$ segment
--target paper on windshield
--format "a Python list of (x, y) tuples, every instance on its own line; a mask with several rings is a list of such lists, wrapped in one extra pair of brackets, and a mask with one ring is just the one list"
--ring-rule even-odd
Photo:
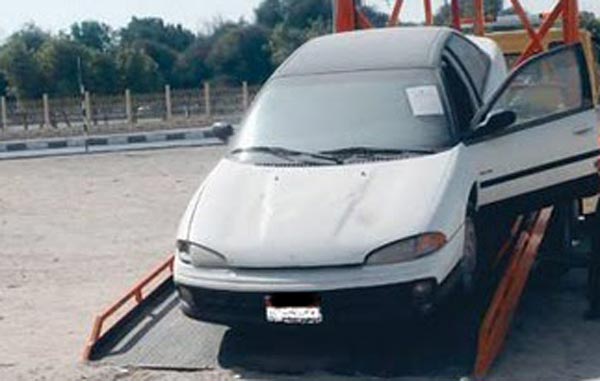
[(409, 102), (414, 116), (428, 116), (443, 115), (444, 113), (442, 102), (438, 90), (436, 86), (431, 85), (427, 86), (423, 86), (407, 88), (406, 91)]

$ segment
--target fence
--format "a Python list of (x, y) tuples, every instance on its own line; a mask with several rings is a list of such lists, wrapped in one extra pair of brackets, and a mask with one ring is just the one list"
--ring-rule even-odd
[(0, 140), (40, 137), (65, 136), (88, 134), (95, 134), (175, 128), (187, 128), (205, 126), (217, 121), (238, 122), (259, 90), (259, 86), (249, 86), (244, 82), (241, 86), (233, 87), (218, 86), (207, 83), (196, 89), (173, 90), (167, 85), (161, 94), (135, 94), (127, 89), (122, 95), (110, 96), (99, 96), (88, 93), (81, 97), (53, 99), (45, 95), (39, 100), (10, 100), (0, 96)]

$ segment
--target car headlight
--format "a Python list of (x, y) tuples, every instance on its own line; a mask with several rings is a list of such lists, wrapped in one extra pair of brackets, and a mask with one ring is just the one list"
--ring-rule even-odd
[(222, 268), (227, 267), (227, 262), (224, 256), (214, 251), (188, 241), (178, 240), (177, 243), (177, 254), (179, 259), (184, 263), (191, 264), (196, 267), (213, 268)]
[(379, 265), (392, 264), (410, 261), (426, 256), (435, 252), (442, 248), (448, 242), (446, 237), (443, 233), (435, 232), (421, 235), (392, 243), (377, 249), (367, 256), (365, 263), (368, 265)]

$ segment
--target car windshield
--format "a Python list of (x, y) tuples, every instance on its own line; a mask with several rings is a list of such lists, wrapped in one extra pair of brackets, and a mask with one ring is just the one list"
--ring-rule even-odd
[[(265, 152), (264, 147), (276, 147), (310, 154), (321, 153), (330, 154), (360, 152), (365, 154), (422, 153), (436, 151), (451, 145), (452, 137), (443, 105), (438, 78), (433, 70), (415, 69), (416, 70), (365, 71), (361, 72), (276, 78), (267, 84), (245, 119), (233, 148), (233, 153), (246, 152)], [(261, 146), (261, 150), (251, 150)]]

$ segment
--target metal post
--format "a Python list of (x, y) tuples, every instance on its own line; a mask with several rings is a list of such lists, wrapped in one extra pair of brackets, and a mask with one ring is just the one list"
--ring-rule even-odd
[(244, 81), (242, 85), (242, 106), (244, 111), (248, 109), (249, 105), (249, 92), (248, 85), (247, 81)]
[(432, 7), (431, 0), (424, 0), (425, 16), (425, 24), (431, 26), (429, 25), (433, 25), (433, 12)]
[(484, 4), (483, 0), (474, 0), (474, 29), (475, 35), (480, 36), (485, 36), (485, 15)]
[(562, 0), (563, 6), (563, 19), (564, 39), (566, 44), (573, 44), (579, 42), (579, 17), (578, 0)]
[(211, 98), (210, 83), (206, 82), (204, 84), (204, 90), (205, 110), (205, 115), (208, 121), (210, 119), (212, 115), (211, 104)]
[(455, 29), (460, 31), (462, 30), (461, 19), (461, 11), (460, 4), (459, 0), (452, 0), (451, 6), (452, 20), (452, 25)]
[(129, 125), (133, 125), (133, 117), (132, 106), (131, 93), (129, 89), (125, 89), (125, 98), (126, 114), (127, 122)]
[(390, 27), (398, 25), (400, 18), (400, 14), (403, 4), (403, 0), (396, 0), (394, 6), (393, 10), (390, 16), (388, 21), (387, 26)]
[(84, 124), (86, 133), (89, 132), (91, 125), (92, 116), (91, 99), (90, 94), (87, 90), (84, 94), (84, 113), (85, 119)]
[(6, 130), (7, 126), (7, 109), (6, 98), (7, 97), (4, 96), (0, 97), (0, 111), (1, 117), (2, 129)]
[(48, 94), (43, 94), (43, 109), (44, 121), (43, 123), (44, 127), (49, 127), (51, 126), (50, 115), (50, 110)]
[(165, 85), (165, 96), (166, 116), (166, 120), (169, 121), (172, 119), (172, 107), (171, 90), (170, 85)]
[(334, 31), (337, 33), (343, 32), (352, 31), (356, 29), (357, 22), (355, 2), (354, 0), (335, 0), (334, 3), (335, 8), (334, 9)]

